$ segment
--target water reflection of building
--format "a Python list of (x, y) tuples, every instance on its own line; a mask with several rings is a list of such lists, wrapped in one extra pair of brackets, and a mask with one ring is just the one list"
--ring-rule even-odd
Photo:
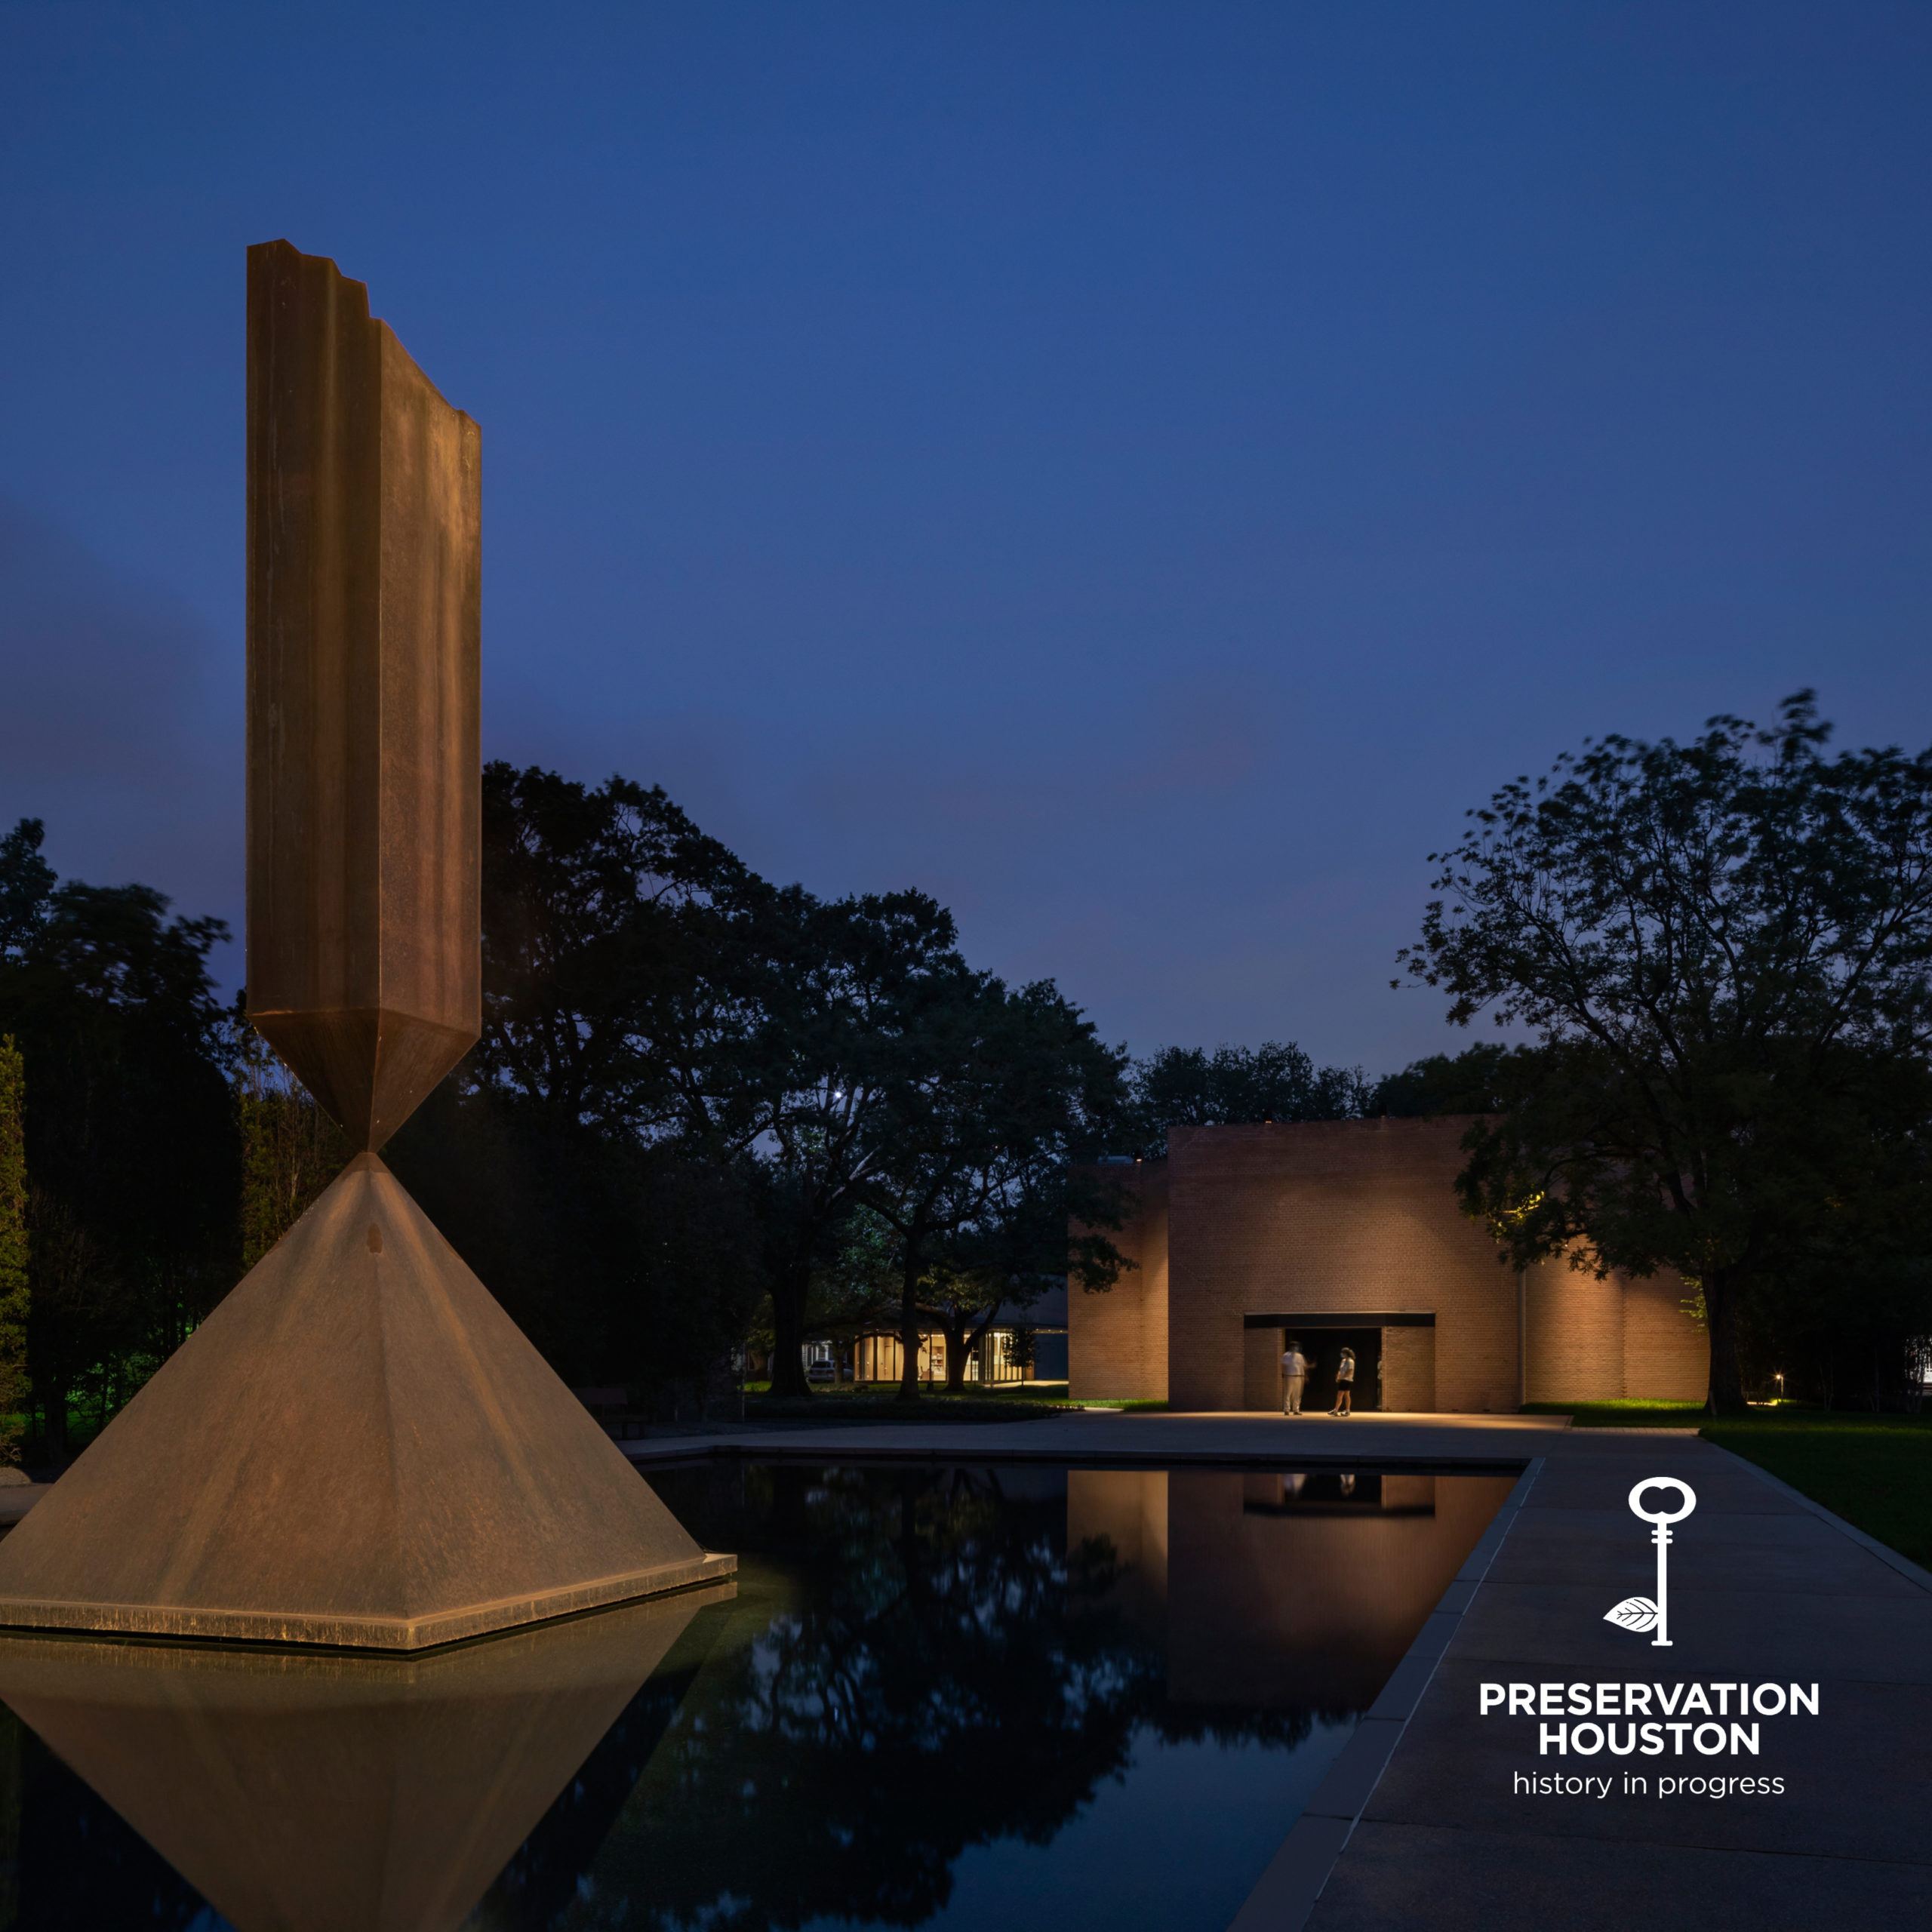
[(1524, 1401), (1700, 1398), (1709, 1377), (1707, 1338), (1684, 1310), (1685, 1288), (1675, 1275), (1598, 1280), (1558, 1260), (1520, 1273), (1504, 1269), (1484, 1227), (1462, 1214), (1452, 1186), (1469, 1119), (1380, 1120), (1172, 1129), (1166, 1159), (1106, 1167), (1127, 1194), (1128, 1224), (1111, 1237), (1137, 1264), (1109, 1292), (1070, 1298), (1070, 1392), (1075, 1398), (1163, 1399), (1193, 1411), (1280, 1409), (1279, 1357), (1291, 1334), (1316, 1363), (1304, 1406), (1317, 1411), (1333, 1402), (1334, 1362), (1346, 1344), (1357, 1356), (1355, 1407), (1406, 1411), (1515, 1411)]
[(1514, 1477), (1356, 1472), (1349, 1486), (1336, 1471), (1294, 1474), (1177, 1469), (1171, 1472), (1072, 1471), (1068, 1476), (1068, 1546), (1104, 1536), (1124, 1568), (1107, 1601), (1167, 1655), (1169, 1699), (1188, 1706), (1363, 1710), (1372, 1703), (1512, 1487)]

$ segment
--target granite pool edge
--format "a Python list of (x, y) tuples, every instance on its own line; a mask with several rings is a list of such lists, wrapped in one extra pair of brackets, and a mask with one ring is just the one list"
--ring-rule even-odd
[(635, 1445), (620, 1443), (634, 1467), (648, 1480), (654, 1469), (697, 1466), (715, 1461), (795, 1462), (831, 1467), (860, 1463), (1032, 1464), (1068, 1469), (1168, 1469), (1186, 1467), (1249, 1472), (1267, 1469), (1328, 1469), (1448, 1475), (1513, 1475), (1544, 1459), (1513, 1454), (1384, 1453), (1371, 1445), (1352, 1454), (1335, 1449), (1313, 1454), (1270, 1446), (1242, 1449), (1056, 1447), (1041, 1450), (1003, 1444), (981, 1447), (953, 1439), (936, 1446), (893, 1444), (875, 1447), (844, 1441), (830, 1444), (786, 1442), (768, 1447), (751, 1442), (705, 1443), (688, 1450), (653, 1445), (650, 1454), (633, 1453)]

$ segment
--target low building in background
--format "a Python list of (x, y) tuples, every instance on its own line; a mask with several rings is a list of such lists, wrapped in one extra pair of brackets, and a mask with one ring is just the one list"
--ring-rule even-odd
[[(1068, 1290), (1062, 1280), (1023, 1309), (1004, 1312), (969, 1354), (964, 1373), (967, 1386), (992, 1386), (1036, 1382), (1065, 1383), (1069, 1374)], [(817, 1337), (803, 1345), (807, 1375), (814, 1383), (897, 1383), (901, 1378), (904, 1353), (897, 1330), (879, 1327), (845, 1338)], [(946, 1337), (930, 1323), (921, 1324), (917, 1375), (921, 1382), (943, 1384), (946, 1378)]]
[(1708, 1383), (1708, 1337), (1684, 1306), (1692, 1292), (1676, 1275), (1597, 1279), (1558, 1260), (1519, 1272), (1504, 1266), (1484, 1226), (1462, 1214), (1453, 1188), (1467, 1117), (1174, 1128), (1165, 1160), (1106, 1163), (1100, 1171), (1123, 1190), (1127, 1222), (1111, 1238), (1137, 1265), (1106, 1293), (1072, 1293), (1068, 1311), (1070, 1395), (1077, 1400), (1165, 1399), (1175, 1410), (1226, 1411), (1281, 1407), (1280, 1355), (1291, 1337), (1315, 1364), (1303, 1406), (1324, 1409), (1334, 1401), (1336, 1364), (1344, 1346), (1355, 1355), (1355, 1407), (1413, 1413), (1514, 1411), (1526, 1402), (1702, 1399)]

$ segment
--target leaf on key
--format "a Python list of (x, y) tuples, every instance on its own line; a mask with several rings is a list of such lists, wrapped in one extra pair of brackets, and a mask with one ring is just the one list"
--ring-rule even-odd
[(1620, 1602), (1605, 1614), (1604, 1620), (1629, 1630), (1640, 1632), (1647, 1632), (1656, 1627), (1659, 1614), (1657, 1604), (1647, 1598), (1635, 1595)]

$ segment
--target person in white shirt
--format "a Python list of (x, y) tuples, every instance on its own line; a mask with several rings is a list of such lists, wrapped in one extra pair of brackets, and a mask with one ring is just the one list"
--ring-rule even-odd
[(1284, 1389), (1283, 1414), (1300, 1416), (1303, 1389), (1309, 1369), (1308, 1360), (1300, 1351), (1297, 1343), (1290, 1339), (1280, 1361)]

